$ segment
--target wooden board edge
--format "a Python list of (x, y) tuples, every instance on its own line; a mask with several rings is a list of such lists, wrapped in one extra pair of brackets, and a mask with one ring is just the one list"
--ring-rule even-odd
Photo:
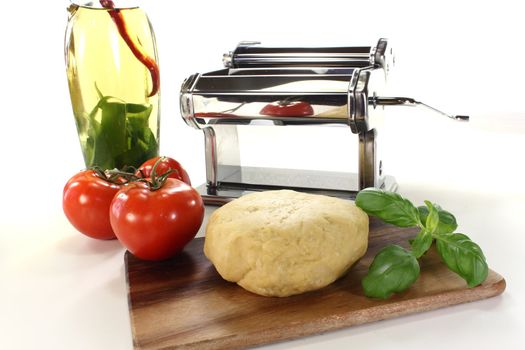
[(135, 323), (134, 313), (130, 311), (134, 308), (132, 308), (131, 291), (131, 285), (129, 279), (129, 269), (130, 261), (129, 261), (132, 256), (130, 252), (126, 250), (124, 254), (125, 273), (127, 297), (128, 309), (129, 310), (128, 314), (130, 318), (130, 324), (132, 337), (133, 349), (139, 350), (141, 347), (136, 337), (137, 331)]
[[(211, 339), (189, 344), (180, 344), (175, 347), (166, 347), (158, 350), (182, 349), (187, 350), (218, 350), (223, 349), (238, 350), (287, 341), (304, 337), (323, 334), (351, 327), (414, 314), (486, 299), (494, 297), (503, 293), (506, 287), (506, 280), (498, 274), (494, 272), (500, 279), (493, 283), (469, 289), (452, 291), (410, 300), (409, 302), (414, 304), (412, 308), (406, 308), (407, 301), (372, 307), (347, 314), (335, 315), (319, 321), (288, 327), (284, 333), (282, 327), (269, 328), (253, 334), (245, 334)], [(136, 350), (142, 349), (140, 346), (136, 346)]]

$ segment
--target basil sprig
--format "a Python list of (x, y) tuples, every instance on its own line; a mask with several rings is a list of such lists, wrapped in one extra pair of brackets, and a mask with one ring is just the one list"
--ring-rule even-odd
[(150, 127), (149, 120), (153, 110), (153, 105), (148, 103), (143, 104), (129, 103), (112, 96), (105, 96), (95, 83), (95, 89), (99, 100), (90, 113), (76, 114), (77, 127), (80, 134), (86, 136), (82, 146), (85, 162), (88, 167), (97, 166), (103, 169), (123, 169), (127, 164), (137, 167), (145, 161), (157, 155), (159, 147), (157, 136)]
[(410, 249), (405, 249), (397, 245), (388, 245), (377, 254), (362, 282), (365, 294), (370, 297), (386, 299), (394, 293), (402, 292), (411, 286), (419, 277), (420, 271), (418, 259), (425, 254), (435, 240), (438, 253), (448, 268), (463, 278), (467, 283), (468, 287), (474, 287), (482, 283), (488, 276), (488, 267), (485, 257), (480, 247), (467, 236), (461, 233), (453, 233), (457, 228), (457, 223), (455, 218), (450, 212), (443, 210), (440, 206), (425, 200), (425, 206), (416, 207), (409, 201), (398, 194), (373, 188), (368, 188), (359, 192), (355, 200), (356, 205), (370, 215), (375, 216), (388, 223), (401, 227), (419, 227), (420, 231), (414, 239), (410, 241)]
[[(84, 148), (85, 163), (90, 166), (98, 166), (104, 169), (122, 168), (126, 165), (133, 165), (137, 167), (145, 161), (157, 155), (159, 146), (155, 135), (149, 126), (149, 118), (153, 109), (152, 104), (140, 104), (126, 103), (111, 96), (103, 96), (88, 117), (89, 121), (92, 126), (88, 131), (88, 136)], [(100, 123), (94, 118), (100, 113)]]

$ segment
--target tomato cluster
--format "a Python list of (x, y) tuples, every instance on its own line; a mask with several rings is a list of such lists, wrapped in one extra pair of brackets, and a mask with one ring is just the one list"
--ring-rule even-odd
[(67, 218), (76, 229), (87, 236), (98, 239), (118, 239), (133, 255), (146, 260), (160, 260), (169, 258), (180, 252), (195, 236), (201, 226), (204, 216), (204, 205), (202, 199), (196, 190), (192, 188), (189, 176), (180, 164), (172, 158), (157, 157), (147, 161), (130, 177), (117, 174), (109, 178), (101, 171), (93, 169), (81, 171), (70, 179), (65, 185), (63, 193), (63, 209)]

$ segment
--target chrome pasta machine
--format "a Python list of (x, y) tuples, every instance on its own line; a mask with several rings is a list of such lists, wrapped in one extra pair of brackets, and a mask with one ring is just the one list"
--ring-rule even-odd
[[(387, 39), (380, 39), (375, 46), (331, 47), (266, 47), (257, 42), (241, 42), (234, 51), (224, 54), (223, 61), (225, 68), (207, 73), (190, 75), (181, 86), (180, 105), (182, 116), (187, 124), (204, 131), (205, 141), (206, 183), (198, 188), (206, 204), (221, 205), (248, 192), (284, 188), (352, 199), (361, 188), (374, 187), (395, 190), (396, 184), (393, 178), (384, 174), (378, 146), (378, 133), (386, 106), (402, 105), (423, 106), (456, 120), (468, 120), (468, 116), (451, 116), (410, 97), (386, 97), (385, 88), (389, 73), (394, 64), (394, 55)], [(316, 136), (324, 133), (323, 140), (331, 140), (336, 136), (354, 144), (357, 140), (356, 171), (329, 171), (325, 169), (300, 169), (286, 166), (300, 156), (305, 147), (295, 147), (294, 135), (308, 134), (315, 147), (323, 146)], [(311, 152), (307, 155), (311, 165), (328, 156), (337, 154), (338, 163), (349, 163), (347, 143), (327, 151)], [(283, 129), (286, 135), (282, 149), (293, 149), (294, 153), (286, 155), (278, 149), (270, 151)], [(253, 166), (246, 161), (265, 157), (271, 160), (284, 157), (275, 165)], [(248, 149), (240, 144), (250, 142), (259, 144), (251, 154), (245, 154)], [(266, 133), (265, 137), (243, 135), (249, 130), (259, 133), (264, 129)], [(317, 128), (313, 134), (310, 128)]]

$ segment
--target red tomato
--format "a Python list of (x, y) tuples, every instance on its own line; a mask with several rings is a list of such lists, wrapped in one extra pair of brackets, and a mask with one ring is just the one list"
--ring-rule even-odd
[(111, 202), (116, 193), (121, 189), (121, 186), (109, 182), (97, 175), (95, 171), (91, 170), (85, 170), (72, 177), (66, 184), (63, 191), (63, 210), (70, 223), (80, 232), (90, 237), (98, 239), (115, 239), (116, 237), (110, 224), (109, 215), (109, 210)]
[[(165, 158), (157, 165), (156, 171), (157, 177), (171, 170), (176, 170), (172, 173), (167, 177), (177, 179), (182, 181), (191, 186), (191, 182), (188, 174), (179, 162), (174, 159), (167, 157), (163, 157), (161, 158)], [(147, 178), (151, 177), (152, 168), (156, 162), (160, 157), (157, 157), (150, 159), (144, 163), (139, 167), (139, 171), (142, 171), (143, 176)]]
[(274, 102), (266, 105), (260, 112), (261, 115), (265, 115), (279, 117), (293, 117), (310, 116), (314, 114), (314, 111), (312, 107), (309, 103), (301, 101), (294, 101), (290, 102), (284, 101), (280, 101), (278, 102)]
[(183, 182), (169, 177), (162, 187), (156, 190), (150, 190), (147, 184), (142, 182), (135, 182), (124, 186), (113, 199), (110, 209), (110, 221), (113, 229), (120, 242), (136, 257), (146, 260), (161, 260), (169, 258), (180, 252), (195, 236), (201, 226), (204, 215), (204, 206), (201, 197), (195, 189)]

